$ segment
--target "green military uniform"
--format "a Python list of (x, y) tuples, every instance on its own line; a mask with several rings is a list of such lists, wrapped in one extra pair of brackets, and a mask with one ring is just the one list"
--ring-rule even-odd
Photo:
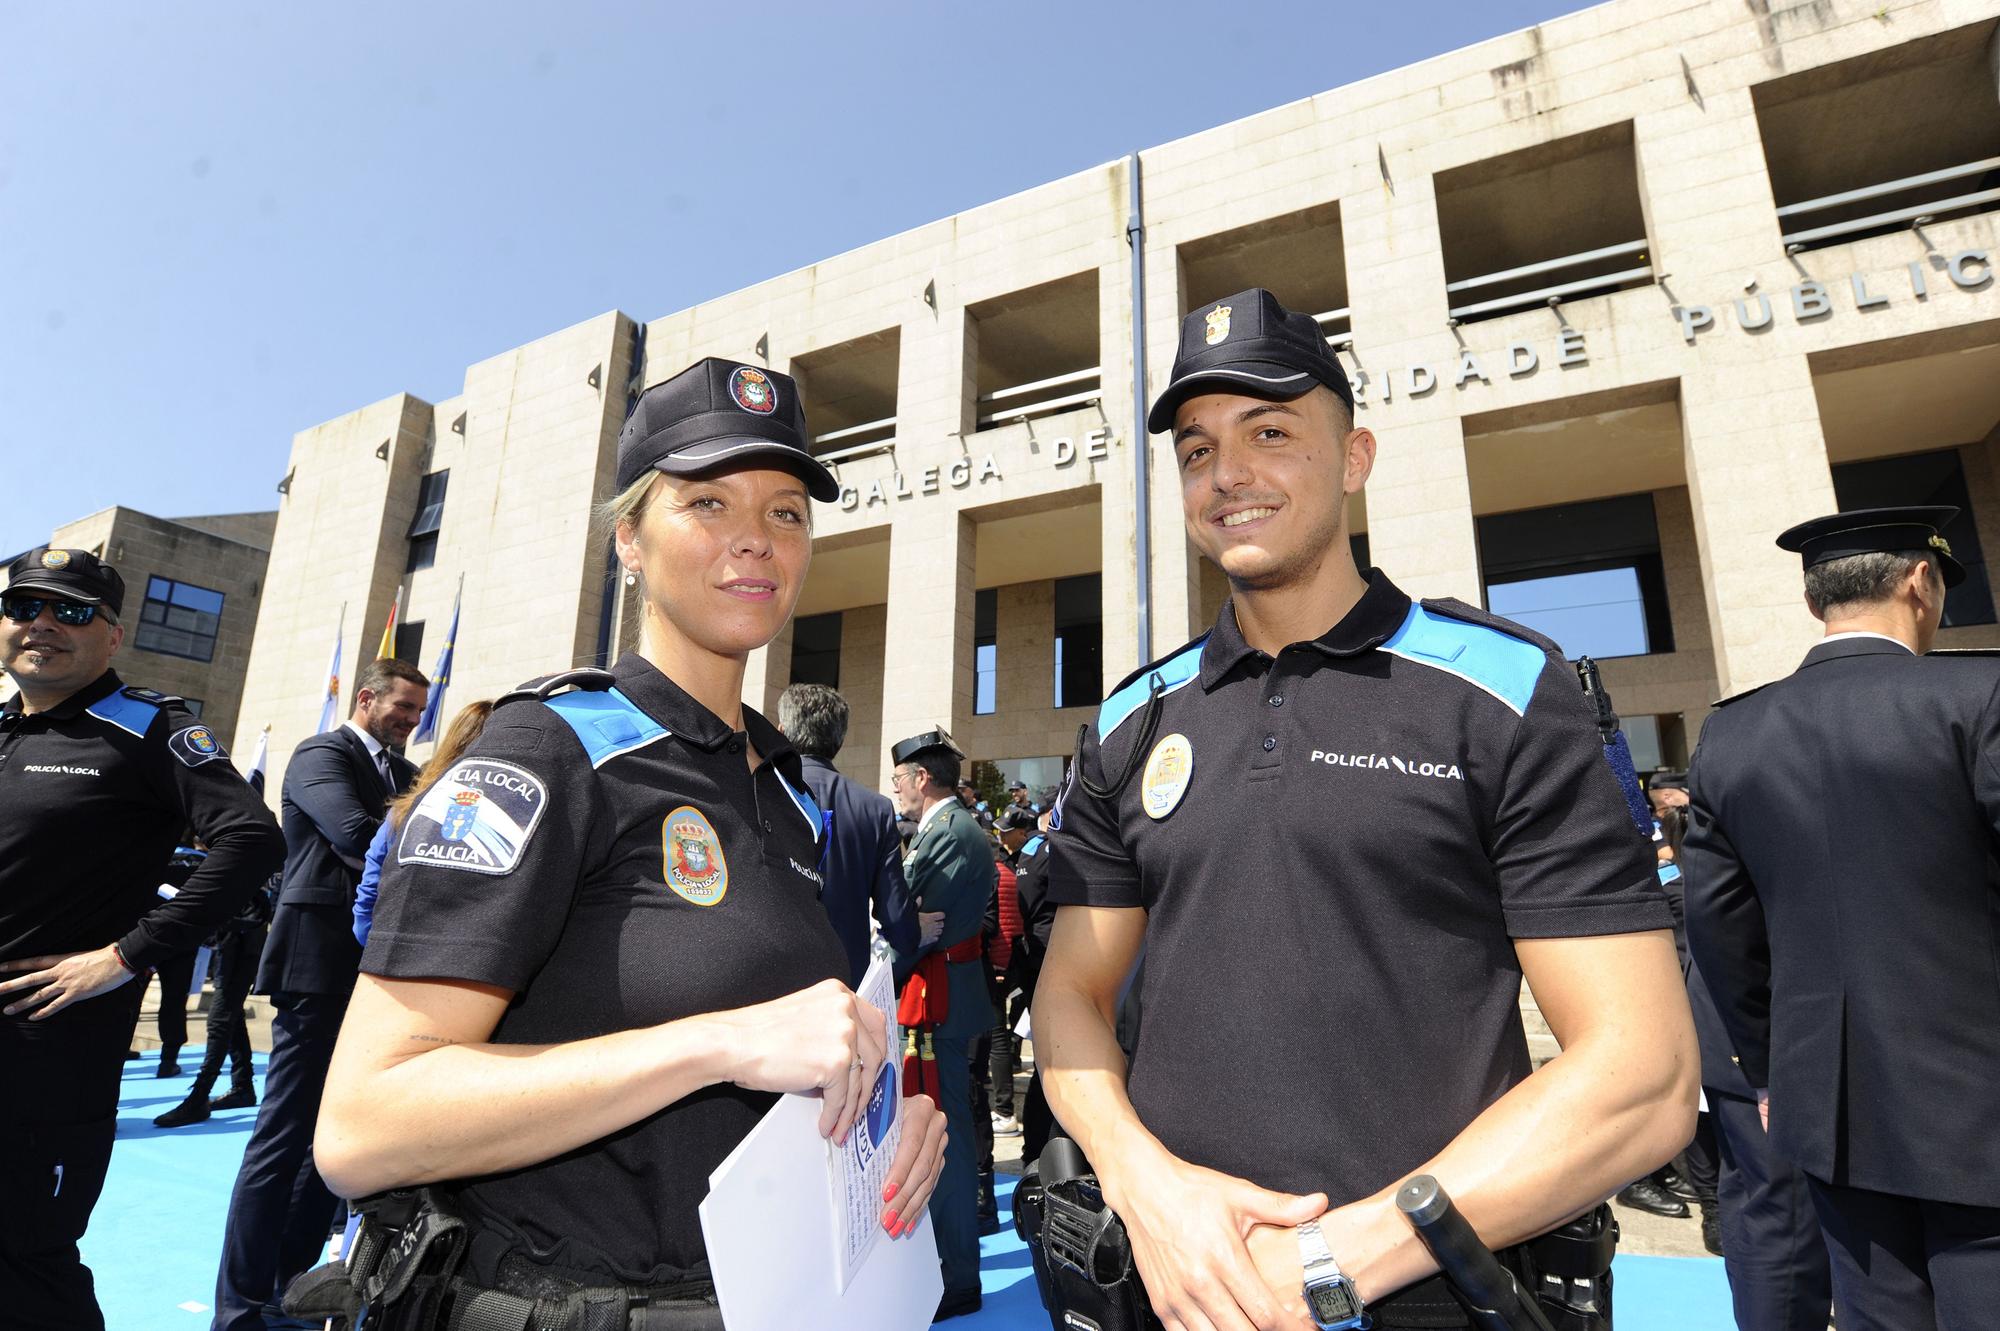
[[(942, 1172), (929, 1205), (942, 1263), (946, 1299), (979, 1291), (977, 1192), (970, 1096), (970, 1046), (996, 1022), (979, 956), (947, 964), (949, 1007), (945, 1020), (930, 1033), (935, 1053), (940, 1108), (946, 1116), (948, 1137)], [(919, 912), (944, 912), (943, 933), (932, 951), (945, 951), (979, 937), (986, 905), (995, 888), (996, 876), (990, 844), (974, 817), (952, 798), (921, 824), (903, 866)]]

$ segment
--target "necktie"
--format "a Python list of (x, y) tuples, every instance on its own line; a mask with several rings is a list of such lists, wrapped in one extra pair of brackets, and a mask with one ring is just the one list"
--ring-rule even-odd
[(398, 793), (386, 750), (383, 750), (376, 755), (376, 763), (383, 780), (384, 788), (392, 795)]

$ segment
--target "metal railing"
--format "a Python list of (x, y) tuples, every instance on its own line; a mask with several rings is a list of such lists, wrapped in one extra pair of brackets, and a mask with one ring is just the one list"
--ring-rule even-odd
[(990, 412), (977, 418), (977, 428), (981, 430), (1100, 401), (1102, 392), (1100, 381), (1101, 366), (1047, 378), (981, 395), (977, 402), (983, 407), (1053, 390), (1088, 384), (1086, 389), (1044, 398)]
[(1351, 307), (1343, 307), (1319, 313), (1312, 316), (1331, 347), (1338, 348), (1352, 342), (1351, 321)]
[[(2000, 202), (2000, 187), (1961, 194), (1783, 234), (1781, 238), (1790, 253), (1817, 242), (1889, 226), (1927, 221), (1936, 215)], [(1775, 214), (1781, 221), (1855, 203), (2000, 170), (2000, 157), (1993, 157), (1778, 207)]]
[[(816, 435), (813, 439), (814, 454), (820, 461), (830, 464), (894, 450), (893, 434), (898, 418), (891, 416)], [(859, 441), (830, 451), (822, 451), (823, 445), (840, 443), (847, 440)]]
[[(1630, 283), (1653, 280), (1653, 270), (1649, 262), (1637, 266), (1540, 287), (1532, 290), (1451, 307), (1447, 314), (1456, 321), (1558, 301), (1574, 296), (1598, 294), (1622, 288)], [(1448, 295), (1540, 275), (1549, 274), (1605, 260), (1634, 254), (1644, 259), (1649, 244), (1642, 239), (1448, 283), (1446, 289)]]

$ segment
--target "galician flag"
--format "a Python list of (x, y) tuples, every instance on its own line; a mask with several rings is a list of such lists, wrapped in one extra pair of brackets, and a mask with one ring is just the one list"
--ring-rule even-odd
[(436, 739), (440, 729), (444, 699), (448, 684), (462, 600), (462, 578), (455, 598), (453, 614), (447, 634), (432, 673), (425, 710), (411, 738), (412, 743), (428, 742)]
[(340, 671), (342, 640), (344, 632), (344, 606), (340, 626), (337, 631), (329, 666), (321, 715), (317, 733), (325, 733), (335, 728), (338, 723), (337, 709), (340, 692)]
[(395, 637), (400, 607), (401, 589), (399, 586), (393, 600), (378, 649), (377, 659), (393, 658), (395, 650)]

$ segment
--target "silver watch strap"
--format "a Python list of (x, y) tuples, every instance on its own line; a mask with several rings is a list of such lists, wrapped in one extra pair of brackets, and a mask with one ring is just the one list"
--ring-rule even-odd
[(1339, 1266), (1325, 1240), (1318, 1221), (1312, 1220), (1296, 1227), (1305, 1279), (1309, 1281), (1328, 1276), (1337, 1276), (1341, 1274)]

